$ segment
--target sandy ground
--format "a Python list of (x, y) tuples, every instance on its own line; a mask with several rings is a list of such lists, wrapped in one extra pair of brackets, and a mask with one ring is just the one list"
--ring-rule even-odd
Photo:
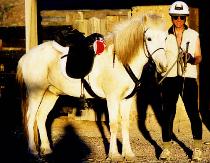
[[(52, 138), (54, 143), (55, 149), (58, 148), (59, 144), (65, 143), (66, 140), (68, 145), (68, 143), (72, 142), (71, 138), (76, 139), (73, 144), (73, 148), (75, 155), (82, 156), (79, 158), (75, 158), (74, 157), (75, 161), (88, 162), (108, 162), (106, 159), (108, 150), (110, 133), (107, 126), (104, 122), (84, 121), (77, 121), (69, 119), (66, 115), (55, 119), (52, 126)], [(136, 156), (135, 162), (162, 162), (157, 159), (162, 151), (161, 136), (161, 131), (160, 126), (149, 123), (145, 126), (148, 130), (143, 129), (139, 129), (135, 122), (131, 122), (130, 135), (132, 148)], [(173, 158), (170, 162), (189, 162), (192, 154), (192, 139), (190, 126), (188, 121), (184, 122), (185, 123), (175, 125), (174, 130), (176, 137), (172, 144), (172, 148)], [(203, 162), (210, 162), (210, 145), (206, 145), (205, 142), (210, 140), (210, 132), (203, 126)], [(63, 152), (69, 157), (67, 160), (71, 161), (71, 156), (72, 146), (69, 144), (69, 148), (68, 146), (65, 147), (67, 151)], [(118, 139), (119, 137), (119, 152), (121, 145), (121, 135), (119, 129)], [(82, 145), (76, 144), (75, 145), (76, 141), (82, 143)], [(75, 153), (77, 149), (79, 153)], [(81, 148), (79, 149), (79, 145)]]

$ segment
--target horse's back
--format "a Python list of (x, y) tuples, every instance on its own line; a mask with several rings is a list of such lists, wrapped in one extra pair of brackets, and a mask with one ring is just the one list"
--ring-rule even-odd
[(42, 83), (42, 84), (47, 82), (47, 80), (48, 68), (51, 62), (52, 62), (61, 55), (61, 54), (52, 47), (52, 43), (53, 42), (49, 41), (47, 42), (46, 42), (34, 47), (21, 57), (18, 63), (18, 69), (21, 69), (23, 78), (26, 83)]
[(49, 58), (57, 55), (58, 55), (62, 54), (60, 53), (55, 49), (54, 49), (52, 45), (52, 41), (49, 41), (45, 42), (30, 49), (24, 56), (33, 57), (35, 57), (34, 60), (35, 58), (38, 59), (41, 57), (43, 59), (48, 59), (46, 60), (51, 59)]
[[(49, 42), (46, 42), (34, 47), (31, 49), (25, 54), (21, 57), (19, 61), (22, 66), (28, 66), (29, 69), (32, 68), (44, 67), (45, 64), (46, 65), (50, 64), (48, 63), (55, 59), (61, 55), (61, 53), (55, 50), (52, 46), (52, 41), (47, 41)], [(43, 63), (44, 65), (42, 65)]]

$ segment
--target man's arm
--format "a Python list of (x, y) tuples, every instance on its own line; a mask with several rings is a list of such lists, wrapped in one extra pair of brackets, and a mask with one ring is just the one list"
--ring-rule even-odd
[(196, 44), (194, 57), (195, 59), (194, 64), (199, 64), (202, 60), (201, 49), (200, 45), (200, 41), (199, 36), (196, 41)]

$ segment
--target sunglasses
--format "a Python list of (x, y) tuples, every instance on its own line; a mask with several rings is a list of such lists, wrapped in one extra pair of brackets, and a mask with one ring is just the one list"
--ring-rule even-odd
[(179, 17), (180, 17), (181, 20), (185, 20), (186, 18), (186, 16), (177, 16), (172, 16), (172, 19), (177, 20), (178, 18)]

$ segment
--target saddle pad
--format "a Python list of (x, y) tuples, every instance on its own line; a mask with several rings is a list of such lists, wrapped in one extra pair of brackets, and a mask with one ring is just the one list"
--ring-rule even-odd
[(57, 43), (56, 41), (52, 41), (52, 44), (53, 48), (54, 48), (58, 51), (62, 53), (62, 56), (68, 54), (69, 50), (69, 47), (64, 47)]
[(58, 44), (57, 42), (53, 41), (52, 40), (52, 44), (53, 48), (54, 48), (58, 51), (62, 53), (60, 60), (60, 65), (62, 74), (66, 77), (69, 78), (69, 77), (66, 72), (66, 68), (67, 56), (64, 56), (68, 54), (69, 48), (70, 47), (64, 47)]
[(66, 70), (66, 68), (67, 56), (65, 57), (60, 58), (60, 65), (62, 74), (67, 78), (71, 78), (67, 75)]

